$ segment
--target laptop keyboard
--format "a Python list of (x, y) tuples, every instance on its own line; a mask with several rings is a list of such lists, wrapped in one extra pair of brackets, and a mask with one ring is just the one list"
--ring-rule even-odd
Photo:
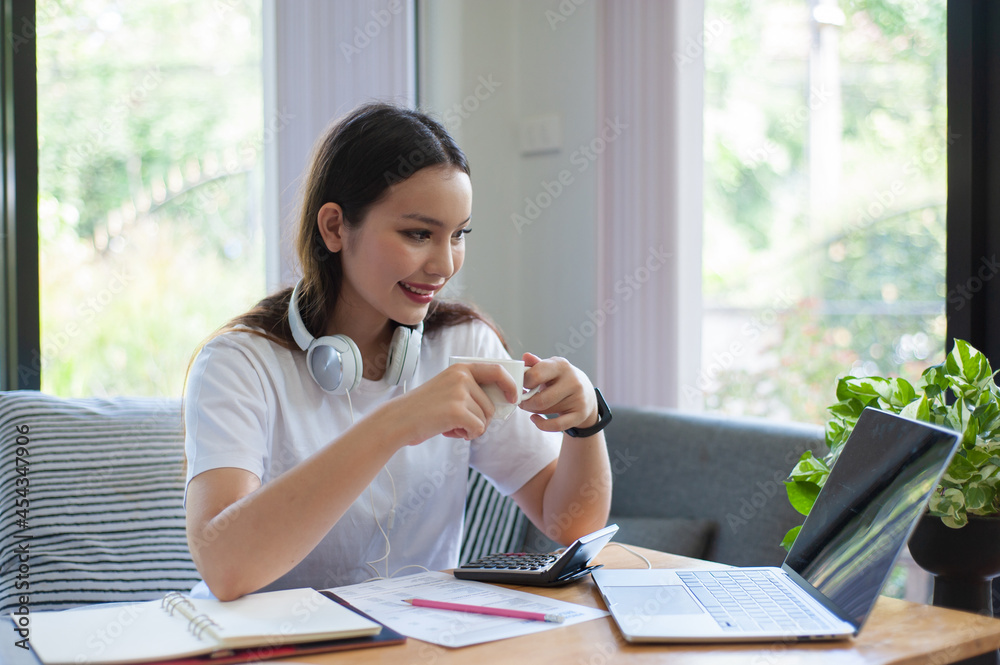
[(790, 591), (784, 588), (769, 575), (762, 571), (733, 570), (729, 571), (692, 571), (678, 572), (678, 576), (724, 630), (731, 631), (819, 631), (832, 628), (831, 624)]

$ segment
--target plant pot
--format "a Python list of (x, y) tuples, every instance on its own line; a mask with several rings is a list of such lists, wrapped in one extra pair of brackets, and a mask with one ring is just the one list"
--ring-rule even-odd
[[(909, 550), (914, 560), (920, 567), (934, 575), (933, 605), (993, 616), (992, 591), (992, 579), (1000, 574), (1000, 517), (983, 517), (970, 515), (967, 526), (957, 529), (945, 526), (939, 518), (923, 514), (909, 541)], [(1000, 651), (995, 650), (961, 662), (968, 665), (1000, 665)]]
[(959, 530), (946, 527), (939, 518), (924, 514), (909, 541), (910, 554), (918, 565), (934, 575), (933, 605), (974, 612), (993, 617), (992, 596), (992, 579), (1000, 574), (1000, 517), (985, 517), (970, 515), (968, 524)]

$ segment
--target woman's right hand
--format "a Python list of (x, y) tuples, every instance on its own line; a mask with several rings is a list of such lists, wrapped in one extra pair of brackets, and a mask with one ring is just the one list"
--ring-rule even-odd
[(413, 425), (407, 429), (414, 435), (404, 443), (412, 446), (439, 434), (449, 437), (470, 440), (481, 436), (486, 430), (493, 416), (494, 405), (481, 386), (493, 383), (500, 388), (511, 403), (516, 403), (516, 385), (511, 377), (500, 365), (484, 363), (459, 363), (449, 367), (425, 383), (386, 404), (403, 411), (401, 415), (403, 420)]

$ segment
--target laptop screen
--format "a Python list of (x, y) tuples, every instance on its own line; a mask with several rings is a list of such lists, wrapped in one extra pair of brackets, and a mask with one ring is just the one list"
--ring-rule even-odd
[(870, 408), (863, 412), (842, 451), (785, 561), (785, 565), (793, 570), (840, 608), (845, 618), (860, 628), (874, 604), (895, 562), (957, 446), (958, 436), (954, 432)]

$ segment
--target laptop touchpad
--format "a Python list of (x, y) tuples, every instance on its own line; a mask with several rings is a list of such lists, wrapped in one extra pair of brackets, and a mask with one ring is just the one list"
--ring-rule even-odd
[(645, 616), (692, 614), (701, 614), (704, 610), (691, 596), (685, 587), (678, 585), (666, 585), (662, 586), (648, 586), (630, 587), (622, 586), (608, 587), (606, 591), (609, 601), (613, 603), (615, 612)]

